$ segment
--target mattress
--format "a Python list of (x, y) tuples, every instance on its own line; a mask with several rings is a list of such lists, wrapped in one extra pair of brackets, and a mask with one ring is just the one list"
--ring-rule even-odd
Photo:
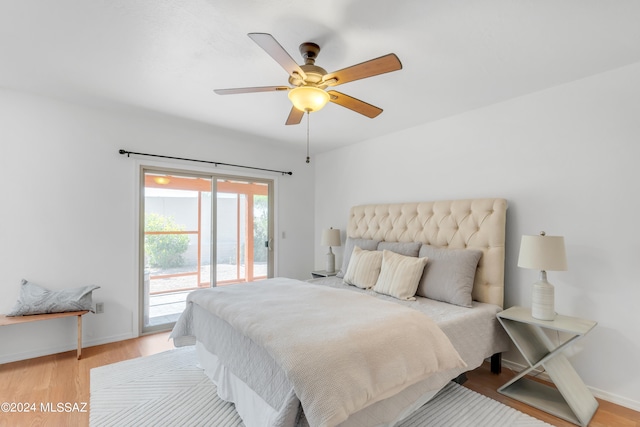
[[(265, 426), (282, 427), (305, 426), (306, 422), (298, 400), (286, 375), (264, 349), (234, 330), (231, 326), (194, 303), (191, 322), (200, 362), (209, 378), (216, 383), (220, 397), (225, 400), (234, 402), (239, 413), (247, 426)], [(308, 281), (313, 284), (369, 294), (374, 297), (404, 305), (422, 312), (431, 317), (444, 332), (467, 365), (467, 369), (456, 369), (439, 373), (407, 388), (396, 395), (373, 404), (349, 417), (340, 427), (392, 426), (408, 416), (416, 409), (426, 402), (451, 379), (456, 377), (465, 370), (475, 369), (488, 357), (495, 353), (505, 351), (508, 347), (508, 340), (496, 319), (496, 313), (502, 310), (498, 306), (475, 302), (471, 308), (462, 307), (418, 297), (415, 301), (403, 301), (368, 290), (364, 290), (343, 284), (341, 279), (330, 277)], [(190, 344), (189, 339), (174, 333), (176, 345)]]

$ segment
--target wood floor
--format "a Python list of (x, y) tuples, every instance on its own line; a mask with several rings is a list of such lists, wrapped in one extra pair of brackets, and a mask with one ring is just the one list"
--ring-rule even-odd
[[(173, 344), (168, 339), (168, 333), (161, 333), (130, 340), (82, 349), (82, 360), (76, 360), (76, 352), (72, 351), (33, 359), (0, 365), (0, 404), (7, 402), (14, 404), (12, 409), (24, 411), (20, 413), (0, 412), (0, 427), (43, 426), (87, 426), (89, 422), (89, 373), (92, 368), (125, 360), (158, 353), (173, 348)], [(487, 364), (467, 374), (469, 379), (464, 385), (469, 388), (553, 425), (560, 426), (574, 426), (569, 423), (496, 393), (496, 389), (515, 375), (505, 368), (500, 375), (491, 374)], [(640, 427), (640, 413), (600, 400), (600, 406), (589, 426), (596, 427), (609, 426), (624, 427)]]
[[(484, 365), (471, 372), (467, 373), (468, 381), (464, 383), (466, 387), (493, 399), (499, 401), (520, 411), (555, 426), (568, 427), (575, 427), (575, 424), (573, 424), (505, 396), (497, 392), (497, 389), (516, 375), (517, 373), (503, 367), (501, 374), (497, 375), (491, 373), (489, 364), (485, 363)], [(635, 411), (597, 398), (599, 407), (588, 426), (592, 427), (640, 427), (640, 412)]]

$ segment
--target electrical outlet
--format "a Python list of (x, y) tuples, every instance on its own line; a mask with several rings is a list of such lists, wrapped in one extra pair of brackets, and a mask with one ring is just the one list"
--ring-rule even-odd
[(96, 311), (95, 309), (96, 314), (104, 313), (104, 303), (100, 302), (101, 303), (96, 303)]

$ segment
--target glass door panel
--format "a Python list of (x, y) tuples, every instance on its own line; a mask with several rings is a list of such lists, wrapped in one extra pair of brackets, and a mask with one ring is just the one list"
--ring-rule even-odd
[(147, 169), (142, 172), (144, 184), (141, 201), (142, 220), (141, 261), (143, 268), (141, 275), (141, 325), (143, 333), (170, 329), (185, 308), (186, 295), (195, 289), (239, 283), (272, 277), (273, 253), (269, 244), (273, 232), (272, 203), (272, 181), (210, 175), (200, 175)]
[(144, 249), (143, 330), (150, 330), (175, 322), (184, 309), (186, 296), (191, 291), (197, 288), (210, 286), (211, 218), (211, 179), (207, 178), (152, 172), (145, 172), (144, 177)]
[(255, 194), (253, 197), (253, 228), (254, 232), (253, 261), (253, 274), (254, 280), (270, 277), (269, 272), (269, 261), (271, 253), (270, 247), (272, 246), (269, 217), (270, 219), (269, 196), (262, 194)]
[(270, 270), (271, 251), (265, 246), (269, 241), (272, 228), (271, 224), (270, 187), (269, 183), (220, 178), (217, 182), (217, 281), (216, 286), (251, 281), (269, 277)]

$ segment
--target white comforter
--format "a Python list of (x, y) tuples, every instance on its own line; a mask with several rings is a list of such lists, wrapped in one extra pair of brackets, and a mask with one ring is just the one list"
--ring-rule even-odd
[(343, 290), (322, 287), (291, 279), (277, 278), (259, 282), (194, 291), (189, 295), (186, 309), (172, 333), (177, 345), (189, 338), (192, 304), (196, 304), (208, 310), (263, 347), (286, 373), (301, 403), (309, 423), (313, 426), (334, 426), (347, 419), (349, 415), (396, 393), (436, 372), (466, 366), (447, 337), (429, 317), (415, 310), (368, 296)]

